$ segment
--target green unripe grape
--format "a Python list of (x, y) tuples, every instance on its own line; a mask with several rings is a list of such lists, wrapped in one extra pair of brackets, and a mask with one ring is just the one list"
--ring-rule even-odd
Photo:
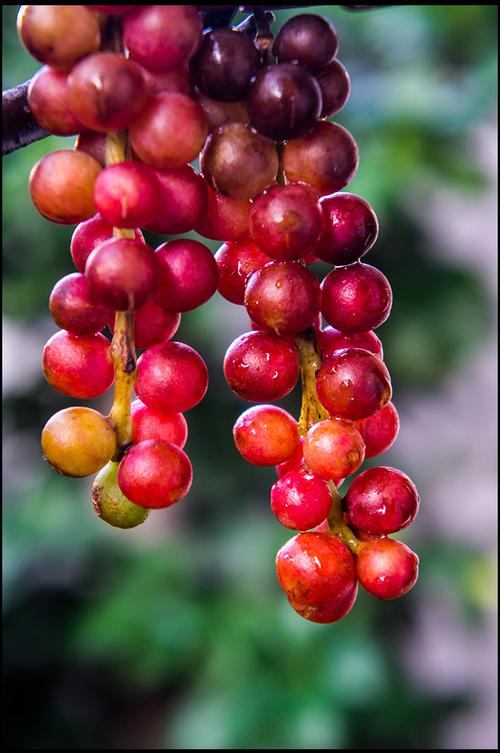
[(97, 516), (110, 525), (114, 527), (125, 529), (136, 527), (145, 521), (148, 516), (148, 510), (130, 501), (121, 491), (117, 483), (117, 475), (119, 463), (109, 462), (97, 475), (94, 481), (92, 489), (92, 503)]

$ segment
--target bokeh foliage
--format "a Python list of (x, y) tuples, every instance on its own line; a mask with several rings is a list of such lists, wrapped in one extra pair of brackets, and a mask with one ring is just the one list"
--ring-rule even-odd
[[(214, 300), (184, 317), (178, 337), (196, 347), (207, 360), (212, 381), (205, 401), (187, 415), (190, 432), (187, 448), (195, 469), (194, 489), (178, 509), (151, 514), (144, 532), (116, 532), (95, 519), (88, 498), (89, 483), (57, 477), (44, 466), (37, 445), (41, 426), (54, 411), (71, 404), (40, 379), (6, 397), (4, 415), (5, 436), (15, 437), (16, 459), (5, 475), (4, 570), (5, 680), (7, 687), (7, 747), (20, 748), (164, 747), (169, 748), (433, 748), (447, 718), (474, 700), (462, 694), (436, 695), (416, 689), (407, 679), (395, 647), (412, 627), (416, 598), (383, 604), (361, 593), (355, 608), (343, 622), (325, 628), (302, 621), (289, 609), (274, 578), (274, 555), (289, 534), (271, 516), (267, 499), (274, 472), (249, 466), (234, 451), (231, 426), (243, 405), (223, 383), (220, 359), (231, 338), (221, 325), (233, 310)], [(470, 130), (494, 113), (497, 85), (496, 6), (394, 6), (370, 12), (349, 13), (338, 6), (318, 6), (315, 10), (332, 18), (340, 34), (340, 56), (351, 76), (353, 94), (337, 120), (354, 133), (361, 153), (360, 170), (349, 189), (369, 199), (379, 215), (382, 233), (369, 261), (387, 273), (396, 294), (393, 315), (380, 331), (398, 400), (412, 391), (439, 390), (452, 370), (473, 356), (494, 319), (480, 278), (466, 268), (438, 257), (411, 205), (431, 183), (476, 197), (488, 184), (470, 154)], [(71, 144), (71, 139), (50, 138), (4, 158), (4, 315), (21, 328), (51, 332), (47, 311), (48, 292), (59, 277), (73, 271), (68, 245), (72, 228), (53, 225), (39, 216), (30, 203), (27, 185), (30, 167), (47, 151)], [(482, 553), (418, 535), (418, 522), (413, 537), (424, 565), (419, 589), (440, 583), (458, 591), (465, 619), (476, 619), (482, 607), (471, 574), (483, 566)], [(28, 78), (38, 67), (17, 41), (14, 22), (18, 6), (4, 6), (4, 88)], [(296, 413), (299, 399), (295, 393), (281, 403)], [(278, 24), (293, 13), (277, 12)]]

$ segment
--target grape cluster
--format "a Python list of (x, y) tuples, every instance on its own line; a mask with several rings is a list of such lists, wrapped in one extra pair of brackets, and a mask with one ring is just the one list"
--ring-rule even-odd
[[(390, 448), (400, 425), (380, 341), (373, 331), (388, 318), (393, 300), (389, 282), (379, 270), (361, 260), (377, 241), (378, 221), (372, 207), (360, 197), (343, 191), (358, 171), (358, 148), (349, 131), (328, 119), (345, 105), (350, 91), (349, 75), (337, 59), (338, 39), (332, 24), (319, 15), (299, 14), (285, 23), (274, 40), (262, 12), (255, 11), (254, 35), (237, 28), (202, 29), (201, 6), (21, 6), (18, 31), (25, 46), (44, 66), (31, 81), (27, 99), (40, 126), (57, 135), (77, 135), (74, 148), (45, 155), (31, 171), (29, 192), (40, 214), (56, 223), (77, 225), (69, 247), (76, 271), (56, 283), (48, 308), (60, 329), (44, 347), (43, 368), (49, 384), (66, 395), (85, 399), (100, 396), (114, 384), (114, 402), (108, 417), (86, 407), (65, 408), (50, 419), (42, 431), (43, 454), (58, 472), (77, 477), (95, 474), (91, 500), (98, 515), (112, 525), (127, 529), (142, 523), (151, 509), (168, 507), (186, 496), (192, 481), (192, 466), (183, 449), (188, 436), (184, 413), (199, 403), (207, 390), (208, 372), (202, 357), (186, 344), (172, 341), (183, 314), (205, 303), (216, 291), (232, 303), (246, 306), (250, 330), (233, 341), (224, 358), (224, 376), (240, 398), (257, 404), (240, 415), (233, 430), (236, 447), (248, 463), (276, 467), (278, 478), (271, 491), (271, 509), (283, 525), (298, 532), (277, 554), (277, 577), (293, 609), (313, 622), (334, 622), (351, 610), (359, 582), (374, 595), (389, 599), (406, 593), (417, 580), (418, 558), (404, 544), (388, 537), (411, 523), (418, 509), (418, 493), (407, 475), (391, 467), (370, 468), (356, 477), (342, 500), (336, 488), (369, 458)], [(152, 249), (140, 229), (175, 236), (194, 230), (207, 239), (224, 242), (214, 256), (204, 244), (181, 237)], [(290, 393), (301, 375), (303, 408), (298, 422), (282, 408), (268, 404)], [(321, 284), (308, 266), (318, 259), (333, 266)], [(201, 173), (190, 165), (198, 157)]]

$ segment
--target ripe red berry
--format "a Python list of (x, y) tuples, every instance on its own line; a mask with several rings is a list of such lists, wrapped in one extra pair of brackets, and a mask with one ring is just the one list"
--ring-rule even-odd
[(97, 397), (106, 391), (113, 382), (114, 372), (109, 350), (109, 341), (101, 334), (78, 336), (63, 330), (54, 334), (45, 345), (43, 351), (43, 369), (46, 379), (53, 388), (64, 394), (84, 399)]
[(192, 348), (187, 345), (175, 341), (158, 344), (145, 351), (138, 360), (137, 367), (137, 379), (135, 385), (135, 389), (138, 396), (145, 404), (154, 409), (167, 413), (173, 413), (184, 412), (192, 408), (200, 402), (206, 393), (208, 385), (208, 371), (205, 363), (199, 354)]
[(74, 273), (66, 276), (57, 282), (52, 291), (49, 300), (49, 310), (55, 322), (60, 328), (77, 335), (87, 335), (101, 331), (107, 323), (110, 315), (109, 308), (92, 301), (87, 280), (83, 274)]
[(208, 201), (205, 215), (200, 218), (195, 226), (197, 232), (208, 239), (231, 242), (243, 241), (249, 237), (249, 218), (252, 204), (248, 199), (237, 199), (220, 194), (207, 185), (207, 191)]
[(63, 73), (44, 65), (33, 77), (30, 82), (27, 93), (29, 109), (40, 126), (53, 134), (62, 136), (76, 134), (86, 129), (72, 113), (69, 107), (69, 102), (67, 82), (67, 76)]
[[(134, 341), (136, 348), (148, 348), (158, 343), (169, 340), (175, 335), (180, 324), (181, 316), (179, 313), (169, 312), (156, 303), (150, 298), (144, 304), (135, 310), (134, 323)], [(115, 312), (112, 313), (107, 322), (110, 329), (114, 332)]]
[(351, 333), (360, 333), (376, 328), (386, 321), (390, 313), (392, 305), (392, 290), (386, 277), (378, 269), (366, 264), (357, 263), (346, 267), (337, 267), (324, 278), (321, 287), (321, 311), (327, 322), (342, 332)]
[(247, 409), (237, 420), (234, 426), (233, 433), (235, 444), (242, 457), (250, 463), (257, 465), (274, 466), (290, 458), (296, 450), (299, 440), (298, 428), (297, 423), (289, 413), (279, 407), (270, 405), (260, 405)]
[(382, 599), (393, 599), (404, 595), (414, 586), (418, 578), (419, 558), (411, 549), (401, 542), (386, 537), (382, 537), (366, 543), (359, 549), (356, 566), (357, 575), (362, 586), (370, 593)]
[(224, 375), (231, 389), (241, 398), (253, 402), (266, 402), (276, 400), (285, 396), (295, 387), (299, 373), (299, 360), (296, 348), (275, 334), (262, 331), (252, 331), (239, 336), (229, 347), (224, 358)]
[(276, 470), (278, 478), (282, 477), (286, 474), (292, 471), (305, 470), (303, 454), (303, 437), (300, 437), (299, 443), (293, 455), (287, 460), (277, 465)]
[(307, 532), (299, 534), (288, 541), (279, 551), (276, 558), (277, 576), (279, 583), (289, 599), (303, 606), (320, 607), (332, 607), (351, 592), (356, 583), (355, 565), (352, 554), (342, 542), (331, 534)]
[(338, 40), (334, 26), (329, 20), (319, 15), (306, 13), (291, 17), (281, 28), (274, 42), (273, 51), (279, 62), (297, 63), (314, 73), (322, 72), (335, 56), (338, 49)]
[(158, 210), (158, 198), (160, 187), (154, 171), (146, 165), (139, 162), (129, 161), (121, 163), (110, 165), (100, 172), (94, 186), (94, 197), (96, 206), (102, 218), (112, 226), (124, 228), (133, 228), (146, 225)]
[(361, 348), (375, 354), (381, 359), (383, 359), (383, 347), (381, 341), (373, 331), (359, 333), (345, 334), (330, 326), (318, 331), (317, 336), (323, 359), (325, 360), (338, 350), (342, 350), (348, 348)]
[(93, 250), (87, 260), (85, 268), (85, 275), (89, 283), (93, 298), (117, 310), (132, 310), (143, 305), (157, 286), (157, 261), (153, 250), (145, 244), (134, 239), (122, 238), (113, 238), (102, 243)]
[(335, 352), (325, 360), (317, 375), (316, 382), (318, 397), (331, 416), (353, 421), (368, 417), (380, 409), (391, 400), (392, 390), (389, 372), (381, 359), (366, 350), (355, 348), (349, 348)]
[(390, 402), (377, 412), (366, 418), (355, 422), (365, 444), (366, 449), (365, 454), (366, 458), (378, 455), (390, 448), (394, 442), (399, 432), (399, 417), (394, 405)]
[(180, 500), (188, 493), (192, 482), (192, 467), (188, 457), (180, 448), (171, 443), (155, 439), (151, 439), (134, 444), (129, 448), (120, 464), (118, 471), (118, 485), (125, 496), (134, 503), (146, 508), (155, 509), (168, 507)]
[(343, 108), (349, 98), (350, 90), (350, 81), (349, 76), (344, 66), (338, 60), (334, 59), (316, 78), (321, 90), (322, 98), (322, 109), (320, 117), (325, 118), (335, 114)]
[[(104, 241), (113, 237), (113, 227), (106, 222), (99, 214), (95, 214), (94, 216), (87, 220), (78, 224), (73, 233), (70, 246), (71, 256), (76, 267), (80, 272), (84, 272), (87, 259), (91, 252)], [(144, 243), (144, 238), (140, 230), (141, 229), (135, 228), (135, 239)]]
[(320, 201), (324, 219), (324, 228), (320, 240), (315, 249), (316, 255), (324, 261), (336, 265), (348, 265), (358, 260), (372, 248), (378, 236), (378, 220), (371, 206), (362, 198), (350, 193), (338, 193), (322, 197)]
[(345, 478), (359, 469), (365, 459), (365, 446), (360, 433), (352, 423), (333, 418), (321, 421), (311, 427), (304, 438), (303, 451), (305, 465), (314, 473), (323, 479), (330, 480)]
[(321, 208), (315, 196), (306, 186), (297, 185), (273, 186), (256, 198), (250, 216), (250, 232), (255, 243), (266, 253), (274, 259), (281, 260), (297, 260), (306, 256), (320, 236), (323, 222)]
[(316, 607), (305, 605), (290, 598), (288, 600), (291, 607), (301, 616), (311, 622), (322, 624), (330, 624), (339, 620), (346, 616), (350, 611), (356, 600), (358, 591), (358, 582), (354, 581), (351, 588), (330, 605), (323, 607)]
[(273, 260), (252, 241), (249, 240), (237, 243), (224, 243), (215, 254), (215, 258), (219, 271), (219, 280), (218, 289), (220, 294), (229, 301), (236, 304), (243, 304), (246, 282), (248, 278), (253, 272)]
[(133, 442), (136, 444), (143, 441), (151, 439), (162, 440), (173, 444), (182, 449), (186, 443), (188, 434), (188, 428), (187, 423), (182, 413), (165, 414), (153, 409), (146, 405), (140, 400), (136, 399), (131, 406), (131, 412), (133, 435)]
[(146, 223), (147, 229), (157, 233), (168, 234), (178, 234), (191, 231), (200, 220), (207, 209), (207, 186), (202, 176), (189, 165), (184, 165), (175, 169), (155, 170), (158, 188), (157, 210), (153, 219)]
[(294, 530), (307, 531), (319, 524), (326, 519), (330, 511), (332, 500), (331, 492), (326, 481), (305, 470), (290, 472), (281, 477), (271, 488), (271, 508), (273, 513), (283, 525)]
[(158, 264), (158, 287), (154, 297), (155, 301), (168, 310), (176, 312), (184, 312), (192, 310), (209, 300), (216, 291), (219, 277), (217, 265), (211, 252), (207, 247), (196, 241), (188, 239), (179, 239), (160, 245), (156, 251), (156, 257)]
[(345, 500), (350, 521), (355, 529), (373, 534), (390, 534), (407, 527), (414, 519), (417, 513), (419, 505), (419, 497), (416, 487), (408, 476), (399, 470), (389, 467), (375, 467), (367, 470), (356, 477), (348, 489)]
[(264, 329), (271, 329), (281, 335), (296, 335), (311, 325), (318, 313), (320, 292), (318, 281), (312, 273), (298, 262), (272, 262), (253, 273), (247, 282), (245, 294), (245, 305), (251, 319)]

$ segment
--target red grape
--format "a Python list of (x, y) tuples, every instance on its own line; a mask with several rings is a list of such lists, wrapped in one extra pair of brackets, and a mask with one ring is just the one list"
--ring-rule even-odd
[(380, 409), (391, 400), (392, 390), (389, 372), (381, 359), (368, 351), (357, 348), (348, 348), (333, 353), (323, 364), (317, 374), (316, 383), (318, 396), (322, 404), (332, 416), (353, 421), (368, 417)]
[(156, 410), (167, 413), (173, 413), (184, 412), (192, 408), (200, 402), (206, 393), (208, 385), (208, 370), (201, 356), (192, 348), (187, 345), (175, 341), (157, 344), (145, 351), (138, 360), (137, 367), (137, 377), (135, 388), (138, 397), (147, 405)]
[(340, 332), (333, 327), (327, 327), (323, 330), (320, 330), (317, 334), (323, 358), (326, 359), (338, 350), (349, 348), (359, 348), (367, 350), (373, 353), (383, 360), (383, 349), (381, 341), (373, 331), (359, 333), (345, 334)]
[(322, 194), (326, 194), (338, 191), (347, 185), (354, 177), (357, 171), (359, 158), (357, 146), (351, 134), (344, 128), (338, 124), (325, 121), (319, 121), (312, 130), (302, 137), (293, 139), (286, 143), (283, 150), (283, 162), (286, 178), (291, 182), (304, 182), (318, 189)]
[(180, 167), (196, 158), (205, 141), (208, 131), (203, 111), (198, 103), (183, 94), (176, 92), (161, 92), (150, 99), (142, 113), (130, 127), (131, 145), (140, 159), (147, 164), (159, 169)]
[(418, 578), (419, 558), (411, 549), (401, 542), (386, 537), (382, 537), (366, 543), (359, 549), (356, 566), (357, 575), (362, 586), (370, 593), (382, 599), (393, 599), (404, 595), (414, 586)]
[(216, 251), (215, 258), (219, 272), (219, 280), (218, 289), (220, 294), (229, 301), (236, 304), (243, 304), (246, 281), (253, 272), (272, 261), (254, 242), (248, 240), (237, 243), (225, 243)]
[(158, 196), (160, 187), (154, 170), (139, 162), (129, 161), (110, 165), (101, 171), (95, 183), (94, 190), (94, 197), (97, 209), (103, 219), (111, 225), (121, 228), (133, 228), (146, 225), (154, 217), (158, 210)]
[(274, 186), (268, 189), (255, 200), (250, 217), (250, 230), (253, 240), (266, 253), (276, 260), (297, 260), (306, 256), (309, 250), (319, 238), (322, 230), (322, 213), (319, 203), (305, 185), (289, 185), (287, 186)]
[(68, 88), (70, 108), (77, 119), (86, 126), (94, 131), (100, 132), (115, 131), (127, 128), (142, 111), (149, 95), (140, 66), (115, 52), (101, 52), (84, 58), (72, 70), (68, 78)]
[[(77, 225), (71, 239), (70, 249), (73, 261), (76, 267), (80, 272), (84, 272), (87, 259), (93, 250), (104, 241), (113, 238), (113, 227), (106, 222), (98, 213), (89, 219)], [(140, 230), (136, 228), (135, 233), (135, 239), (144, 243), (144, 238)]]
[[(180, 314), (167, 311), (151, 299), (148, 299), (144, 304), (135, 310), (134, 325), (134, 340), (136, 348), (148, 348), (163, 341), (170, 340), (176, 333), (180, 323), (181, 318)], [(108, 318), (108, 326), (113, 332), (114, 328), (114, 311), (112, 316)]]
[(179, 239), (160, 245), (155, 253), (158, 263), (158, 288), (154, 297), (155, 301), (169, 311), (182, 312), (193, 310), (210, 299), (217, 289), (218, 281), (218, 268), (211, 251), (204, 245), (196, 241), (188, 239)]
[(140, 307), (156, 288), (158, 267), (156, 258), (152, 249), (143, 243), (134, 239), (122, 238), (113, 238), (102, 243), (93, 250), (86, 262), (85, 272), (93, 298), (117, 310), (128, 310)]
[(383, 408), (370, 416), (364, 419), (356, 421), (356, 425), (362, 437), (366, 447), (365, 456), (366, 458), (378, 455), (390, 448), (397, 436), (399, 431), (399, 419), (397, 411), (392, 403), (387, 403)]
[(345, 421), (334, 418), (320, 421), (310, 428), (304, 439), (303, 452), (305, 465), (316, 475), (326, 480), (345, 478), (359, 469), (365, 459), (365, 447), (361, 434), (353, 424)]
[(282, 335), (298, 334), (312, 324), (319, 311), (319, 284), (315, 276), (298, 262), (272, 262), (253, 273), (248, 279), (245, 294), (245, 305), (251, 319), (264, 329), (271, 329)]
[(303, 437), (300, 437), (300, 440), (294, 453), (289, 459), (277, 465), (276, 470), (278, 478), (282, 477), (286, 474), (292, 471), (305, 470), (303, 455)]
[(166, 71), (174, 69), (189, 60), (199, 45), (202, 28), (202, 22), (201, 17), (196, 7), (187, 5), (152, 5), (139, 8), (133, 14), (127, 15), (124, 21), (124, 40), (131, 57), (152, 71)]
[(299, 615), (312, 622), (322, 624), (330, 624), (339, 620), (348, 614), (354, 604), (357, 597), (358, 589), (358, 584), (355, 580), (350, 589), (342, 596), (338, 598), (331, 604), (325, 607), (316, 607), (305, 605), (292, 599), (288, 599), (290, 605)]
[(284, 397), (295, 387), (299, 374), (299, 360), (296, 348), (275, 334), (261, 331), (254, 331), (243, 334), (234, 341), (227, 350), (224, 361), (224, 375), (231, 389), (241, 398), (253, 402), (272, 401)]
[(401, 471), (390, 467), (375, 467), (367, 470), (358, 475), (350, 485), (345, 498), (349, 518), (355, 529), (373, 534), (390, 534), (407, 527), (414, 519), (418, 511), (419, 503), (419, 496), (415, 486), (408, 476)]
[(281, 477), (273, 486), (271, 490), (271, 509), (282, 525), (298, 531), (307, 531), (319, 524), (326, 519), (330, 511), (332, 500), (331, 492), (326, 481), (305, 470), (290, 472)]
[(70, 150), (60, 150), (48, 154), (41, 158), (31, 170), (29, 182), (30, 195), (34, 205), (41, 215), (55, 223), (64, 224), (74, 224), (90, 218), (96, 211), (93, 194), (94, 183), (102, 167), (86, 153)]
[(188, 430), (187, 423), (182, 413), (174, 413), (170, 414), (162, 413), (147, 406), (141, 400), (137, 399), (131, 404), (131, 413), (133, 432), (133, 442), (138, 443), (148, 439), (162, 440), (173, 444), (182, 449), (186, 443), (188, 434)]
[(126, 453), (120, 464), (118, 471), (118, 484), (123, 494), (134, 503), (149, 509), (156, 509), (168, 507), (182, 499), (188, 492), (192, 483), (192, 467), (188, 457), (180, 448), (171, 443), (162, 440), (150, 439), (131, 446)]
[(207, 185), (207, 192), (208, 202), (205, 216), (200, 218), (194, 228), (197, 232), (207, 238), (215, 240), (234, 242), (245, 240), (249, 235), (249, 219), (251, 207), (251, 201), (244, 199), (236, 199), (220, 194)]
[(230, 122), (239, 122), (248, 123), (248, 113), (245, 102), (223, 102), (206, 97), (201, 92), (197, 92), (196, 98), (203, 110), (208, 126), (210, 132), (223, 125)]
[(362, 333), (376, 328), (386, 321), (390, 313), (392, 305), (392, 291), (388, 280), (378, 269), (366, 264), (357, 263), (346, 267), (337, 267), (324, 278), (321, 287), (321, 311), (327, 322), (342, 332), (351, 333)]
[(171, 91), (180, 93), (192, 98), (194, 93), (193, 87), (189, 79), (189, 73), (187, 69), (183, 67), (179, 67), (168, 71), (156, 72), (152, 72), (144, 68), (142, 69), (148, 91), (152, 96), (159, 93)]
[(62, 136), (76, 134), (86, 129), (70, 111), (68, 97), (67, 76), (63, 73), (46, 66), (38, 71), (30, 81), (27, 94), (29, 107), (35, 119), (41, 127), (53, 134)]
[(104, 393), (113, 383), (114, 374), (113, 365), (110, 354), (110, 342), (100, 333), (86, 336), (78, 336), (63, 330), (54, 334), (45, 345), (43, 351), (43, 369), (45, 377), (52, 387), (62, 393), (73, 397), (83, 399), (96, 397)]
[(104, 328), (108, 321), (110, 313), (108, 308), (94, 302), (91, 298), (88, 282), (83, 274), (77, 273), (72, 273), (59, 280), (54, 287), (49, 298), (49, 310), (55, 322), (59, 327), (76, 335), (85, 335), (94, 334)]
[(106, 167), (106, 134), (93, 131), (85, 131), (78, 135), (73, 148), (77, 151), (81, 151), (87, 154), (98, 162), (102, 167)]
[(321, 90), (322, 96), (322, 109), (320, 117), (325, 118), (333, 115), (340, 111), (346, 103), (349, 97), (350, 91), (350, 81), (349, 76), (344, 66), (338, 60), (334, 59), (321, 74), (316, 77)]
[(339, 193), (322, 197), (320, 201), (325, 222), (323, 232), (319, 242), (315, 249), (316, 255), (324, 261), (336, 265), (348, 265), (356, 261), (370, 250), (376, 241), (378, 234), (378, 223), (377, 218), (371, 206), (362, 198), (350, 193)]
[(289, 18), (281, 28), (274, 42), (273, 51), (279, 63), (297, 63), (314, 73), (322, 72), (335, 56), (338, 49), (337, 35), (333, 24), (327, 19), (319, 15), (306, 13)]
[(258, 405), (250, 408), (240, 415), (234, 426), (233, 433), (235, 444), (242, 457), (248, 462), (256, 465), (269, 466), (274, 466), (290, 458), (294, 453), (299, 443), (299, 438), (297, 422), (288, 412), (276, 406), (268, 405)]
[(174, 169), (156, 170), (155, 172), (159, 186), (159, 193), (157, 199), (158, 208), (152, 220), (146, 223), (147, 229), (157, 233), (170, 234), (177, 234), (191, 231), (204, 215), (207, 207), (207, 186), (202, 176), (189, 165), (184, 165)]

